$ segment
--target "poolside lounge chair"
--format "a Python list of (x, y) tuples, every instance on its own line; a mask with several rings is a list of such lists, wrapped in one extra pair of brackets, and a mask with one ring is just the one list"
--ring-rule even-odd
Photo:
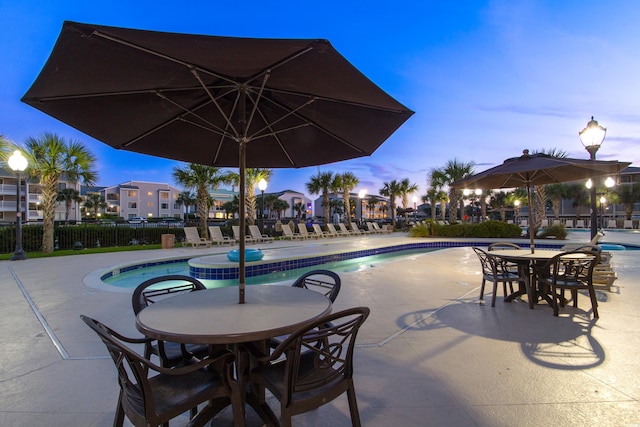
[(584, 220), (577, 220), (576, 223), (576, 228), (585, 228), (585, 224)]
[(626, 229), (633, 229), (633, 221), (631, 220), (627, 220), (625, 219), (623, 224), (623, 228)]
[(574, 227), (574, 223), (572, 219), (567, 219), (565, 223), (565, 227), (568, 228), (572, 228)]
[(288, 224), (282, 224), (282, 239), (295, 240), (303, 240), (306, 238), (305, 237), (299, 234), (292, 231)]
[(297, 228), (298, 226), (299, 234), (305, 237), (306, 238), (318, 238), (318, 236), (314, 234), (310, 234), (308, 231), (305, 223), (298, 223)]
[(369, 234), (371, 233), (367, 230), (360, 229), (355, 222), (350, 222), (349, 225), (351, 229), (354, 233), (362, 235)]
[(339, 237), (340, 235), (340, 234), (335, 228), (333, 224), (329, 223), (330, 224), (326, 224), (326, 229), (327, 229), (326, 233), (334, 237)]
[(371, 222), (366, 222), (367, 227), (369, 232), (373, 234), (382, 234), (382, 230), (380, 229), (376, 229)]
[(184, 227), (185, 239), (184, 245), (186, 246), (190, 245), (193, 247), (207, 246), (205, 247), (210, 248), (212, 243), (211, 241), (200, 237), (197, 227)]
[(221, 230), (219, 226), (209, 226), (208, 228), (211, 240), (211, 242), (218, 245), (222, 245), (226, 244), (235, 245), (235, 241), (229, 237), (223, 235)]
[(607, 224), (607, 228), (612, 229), (618, 228), (617, 227), (617, 221), (614, 219), (610, 219)]
[(347, 229), (346, 225), (342, 223), (339, 223), (338, 226), (341, 232), (346, 233), (351, 236), (355, 236), (360, 234), (352, 230)]
[(272, 243), (274, 242), (274, 238), (267, 235), (261, 233), (259, 227), (256, 225), (249, 225), (249, 230), (252, 238), (256, 239), (257, 242), (266, 243)]
[(392, 233), (393, 231), (393, 230), (385, 226), (386, 227), (382, 228), (375, 222), (370, 223), (372, 224), (373, 228), (380, 231), (382, 233), (380, 234), (385, 234)]
[(338, 228), (337, 230), (333, 224), (327, 224), (327, 228), (328, 227), (330, 232), (336, 231), (334, 232), (336, 232), (338, 236), (353, 236), (354, 234), (348, 231), (344, 225), (345, 224), (339, 223), (338, 224)]
[[(240, 242), (240, 228), (241, 227), (233, 225), (232, 228), (234, 236), (234, 238), (236, 242)], [(245, 243), (257, 243), (257, 240), (250, 235), (245, 235)]]
[(320, 237), (336, 237), (336, 235), (330, 233), (322, 230), (322, 229), (319, 224), (312, 224), (313, 232), (316, 235)]

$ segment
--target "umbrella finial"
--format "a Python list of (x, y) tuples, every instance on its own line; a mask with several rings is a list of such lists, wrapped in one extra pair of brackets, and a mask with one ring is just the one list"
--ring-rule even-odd
[(523, 152), (523, 156), (529, 156), (529, 151), (528, 149), (524, 149)]

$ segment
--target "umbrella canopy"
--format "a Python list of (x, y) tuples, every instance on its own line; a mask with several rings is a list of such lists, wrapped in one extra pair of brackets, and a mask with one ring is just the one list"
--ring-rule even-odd
[[(38, 77), (22, 101), (115, 148), (188, 162), (225, 167), (238, 167), (240, 171), (240, 199), (244, 200), (246, 167), (295, 168), (323, 164), (370, 155), (414, 113), (373, 83), (335, 50), (327, 40), (235, 38), (159, 32), (65, 22), (52, 54)], [(244, 301), (244, 238), (240, 240), (240, 300)], [(244, 237), (244, 203), (240, 203), (240, 231)]]
[[(610, 174), (616, 174), (628, 166), (630, 162), (603, 161), (555, 157), (543, 153), (529, 154), (528, 150), (524, 150), (522, 156), (508, 159), (499, 165), (451, 184), (455, 188), (475, 188), (488, 189), (526, 187), (530, 214), (530, 219), (534, 217), (532, 213), (531, 186), (543, 185), (585, 179)], [(534, 236), (530, 230), (530, 243), (532, 254), (534, 251)], [(531, 231), (531, 219), (529, 225)]]

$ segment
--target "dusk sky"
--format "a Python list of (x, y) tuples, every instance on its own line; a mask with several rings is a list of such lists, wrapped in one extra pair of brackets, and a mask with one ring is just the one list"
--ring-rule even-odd
[(267, 192), (289, 189), (307, 193), (305, 184), (318, 170), (339, 173), (351, 170), (360, 180), (360, 188), (376, 195), (385, 181), (408, 179), (419, 186), (419, 195), (426, 193), (428, 172), (454, 159), (476, 163), (476, 173), (521, 154), (523, 150), (560, 149), (577, 158), (589, 158), (577, 135), (593, 115), (608, 133), (596, 157), (601, 160), (623, 160), (640, 166), (640, 58), (639, 1), (546, 0), (448, 1), (414, 0), (401, 2), (375, 1), (192, 1), (174, 2), (152, 1), (51, 1), (0, 0), (0, 135), (21, 144), (25, 138), (51, 132), (83, 142), (98, 158), (98, 185), (112, 185), (131, 180), (174, 183), (170, 172), (179, 162), (115, 150), (19, 101), (35, 80), (50, 54), (65, 20), (149, 30), (227, 36), (279, 38), (327, 38), (334, 47), (376, 84), (416, 113), (371, 156), (318, 167), (298, 169), (275, 169)]

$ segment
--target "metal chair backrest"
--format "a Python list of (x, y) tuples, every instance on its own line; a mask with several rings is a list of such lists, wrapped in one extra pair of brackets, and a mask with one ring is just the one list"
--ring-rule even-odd
[(318, 270), (313, 270), (302, 275), (292, 284), (292, 287), (304, 288), (307, 289), (314, 290), (326, 296), (333, 303), (337, 297), (341, 287), (341, 279), (334, 271), (320, 269)]
[[(149, 305), (167, 297), (183, 293), (207, 289), (201, 282), (193, 277), (182, 275), (167, 275), (146, 280), (136, 287), (132, 296), (132, 303), (134, 314), (138, 314), (143, 309)], [(169, 285), (165, 287), (159, 286), (154, 286), (165, 281)], [(186, 283), (175, 284), (175, 282), (188, 282)], [(154, 287), (151, 289), (147, 288)]]

